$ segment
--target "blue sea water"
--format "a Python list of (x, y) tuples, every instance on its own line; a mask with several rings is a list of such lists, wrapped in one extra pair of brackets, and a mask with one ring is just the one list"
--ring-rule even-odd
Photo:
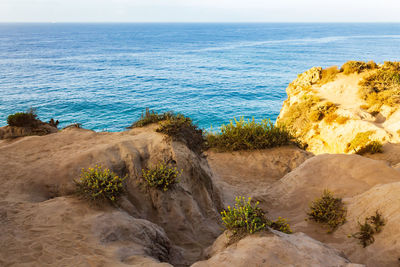
[(99, 131), (121, 131), (137, 119), (146, 107), (159, 111), (175, 110), (191, 117), (202, 128), (217, 127), (233, 118), (242, 116), (259, 120), (267, 117), (275, 120), (286, 97), (285, 88), (300, 73), (314, 66), (340, 65), (349, 60), (373, 60), (378, 62), (400, 60), (400, 24), (245, 24), (0, 24), (0, 126), (6, 125), (6, 115), (35, 106), (42, 121), (52, 118), (61, 120), (61, 126), (76, 122), (82, 123), (83, 127)]

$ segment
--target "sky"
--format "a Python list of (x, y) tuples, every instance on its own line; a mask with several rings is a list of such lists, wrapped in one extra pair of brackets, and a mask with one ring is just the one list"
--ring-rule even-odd
[(400, 0), (336, 0), (332, 1), (320, 0), (196, 0), (0, 0), (0, 22), (400, 22)]

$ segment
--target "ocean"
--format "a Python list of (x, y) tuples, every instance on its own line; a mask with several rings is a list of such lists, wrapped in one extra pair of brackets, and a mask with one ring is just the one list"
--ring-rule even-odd
[(58, 119), (61, 127), (73, 123), (80, 123), (86, 128), (98, 131), (120, 131), (139, 118), (146, 107), (159, 112), (170, 111), (180, 112), (192, 118), (203, 129), (217, 128), (234, 117), (275, 120), (286, 97), (285, 88), (299, 74), (314, 66), (340, 65), (349, 60), (400, 61), (400, 24), (317, 24), (313, 23), (221, 24), (161, 24), (157, 23), (141, 24), (12, 24), (2, 23), (0, 27), (0, 126), (6, 125), (6, 119), (9, 114), (35, 107), (41, 120)]

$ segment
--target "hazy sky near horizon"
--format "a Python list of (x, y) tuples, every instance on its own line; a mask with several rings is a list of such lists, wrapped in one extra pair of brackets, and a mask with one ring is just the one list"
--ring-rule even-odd
[(313, 0), (189, 0), (0, 0), (0, 22), (400, 22), (399, 12), (400, 8), (400, 0), (337, 0), (333, 1)]

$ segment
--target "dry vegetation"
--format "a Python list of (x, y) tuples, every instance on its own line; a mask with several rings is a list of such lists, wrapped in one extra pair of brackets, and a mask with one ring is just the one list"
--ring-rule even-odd
[(376, 140), (373, 140), (370, 138), (374, 131), (368, 131), (366, 132), (362, 132), (357, 134), (350, 143), (347, 144), (347, 147), (346, 152), (350, 152), (352, 151), (357, 154), (362, 155), (368, 153), (374, 154), (377, 153), (381, 153), (382, 151), (382, 143)]
[(368, 105), (367, 108), (373, 107), (375, 110), (379, 110), (382, 105), (395, 106), (400, 103), (400, 62), (385, 62), (383, 66), (377, 69), (365, 77), (363, 79), (360, 83), (360, 88), (359, 93), (360, 97), (366, 101)]
[(360, 73), (367, 70), (371, 70), (377, 68), (377, 64), (375, 62), (371, 61), (367, 62), (357, 61), (349, 61), (342, 65), (342, 66), (340, 70), (343, 74), (347, 75), (355, 73)]

